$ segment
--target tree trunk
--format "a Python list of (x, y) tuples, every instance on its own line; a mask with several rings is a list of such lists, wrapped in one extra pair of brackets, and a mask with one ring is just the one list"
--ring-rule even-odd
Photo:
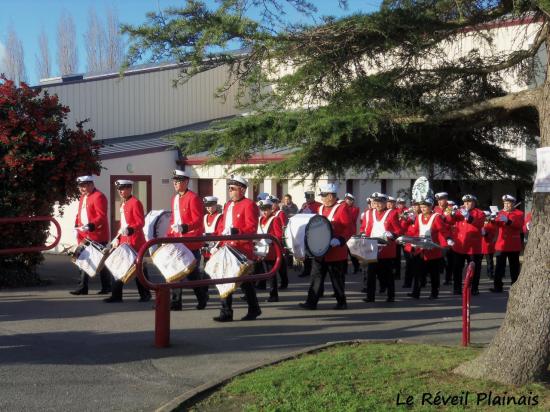
[[(455, 372), (471, 377), (491, 380), (509, 384), (520, 385), (541, 379), (548, 369), (550, 357), (550, 194), (534, 193), (531, 229), (520, 276), (510, 291), (506, 314), (503, 323), (488, 348), (477, 358), (458, 367)], [(541, 147), (550, 146), (550, 83), (547, 69), (547, 77), (538, 106), (541, 141)], [(547, 41), (547, 50), (550, 45), (550, 41)]]

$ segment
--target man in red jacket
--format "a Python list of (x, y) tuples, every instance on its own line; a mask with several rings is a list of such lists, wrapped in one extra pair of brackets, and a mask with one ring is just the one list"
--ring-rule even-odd
[(499, 293), (503, 291), (503, 284), (502, 279), (505, 273), (506, 259), (508, 259), (510, 270), (511, 284), (515, 283), (520, 273), (520, 266), (519, 257), (522, 246), (521, 235), (524, 223), (524, 215), (522, 211), (515, 208), (516, 198), (508, 194), (502, 197), (503, 203), (503, 209), (497, 215), (494, 222), (498, 227), (498, 234), (495, 246), (496, 256), (496, 264), (494, 282), (494, 287), (490, 291)]
[[(273, 203), (272, 209), (275, 217), (280, 220), (281, 225), (281, 229), (287, 226), (288, 221), (288, 217), (284, 211), (280, 207), (280, 199), (271, 195), (267, 198)], [(287, 260), (285, 257), (281, 262), (279, 273), (281, 280), (280, 289), (288, 289), (288, 275)], [(281, 237), (281, 243), (282, 241), (282, 235)]]
[[(189, 177), (184, 171), (178, 170), (174, 170), (172, 179), (176, 193), (172, 200), (172, 215), (167, 233), (167, 237), (193, 237), (202, 236), (204, 232), (203, 214), (204, 210), (204, 205), (201, 198), (195, 193), (188, 189), (189, 181)], [(201, 310), (205, 308), (208, 300), (208, 286), (193, 288), (197, 301), (196, 309)], [(171, 306), (171, 310), (182, 311), (182, 289), (172, 289)], [(190, 249), (197, 261), (200, 262), (200, 250), (202, 246), (201, 242), (186, 243), (185, 246)], [(190, 280), (197, 280), (201, 279), (201, 274), (198, 263), (193, 272), (186, 278)]]
[[(315, 201), (315, 195), (314, 191), (306, 191), (304, 194), (306, 202), (302, 206), (298, 213), (317, 214), (318, 210), (322, 203)], [(306, 277), (310, 276), (312, 267), (312, 258), (306, 257), (303, 263), (303, 272), (297, 276), (300, 277)]]
[(494, 223), (494, 222), (491, 218), (491, 213), (488, 211), (484, 211), (486, 218), (484, 226), (481, 230), (482, 240), (482, 253), (486, 259), (487, 265), (487, 274), (490, 279), (494, 279), (494, 258), (496, 237), (498, 232), (498, 227)]
[(481, 236), (481, 230), (484, 226), (485, 218), (484, 212), (476, 207), (477, 201), (477, 197), (470, 194), (462, 196), (463, 206), (456, 210), (452, 216), (455, 222), (455, 230), (453, 240), (451, 245), (455, 254), (454, 259), (453, 282), (453, 294), (458, 295), (462, 294), (462, 275), (465, 263), (474, 261), (475, 267), (474, 276), (472, 282), (472, 295), (479, 295), (479, 287), (482, 257)]
[[(248, 181), (243, 176), (232, 175), (228, 180), (229, 201), (225, 204), (220, 229), (216, 234), (221, 235), (252, 234), (257, 233), (259, 214), (259, 210), (256, 204), (245, 196), (248, 185)], [(240, 284), (248, 305), (248, 313), (241, 320), (247, 321), (256, 319), (261, 313), (254, 285), (249, 282), (245, 282)], [(253, 242), (246, 240), (230, 240), (219, 243), (223, 246), (226, 244), (231, 246), (238, 250), (252, 260), (256, 259), (253, 252)], [(232, 297), (232, 293), (226, 298), (221, 299), (221, 308), (219, 316), (212, 318), (218, 322), (228, 322), (233, 320)]]
[[(115, 185), (122, 201), (120, 209), (120, 228), (118, 232), (121, 237), (113, 241), (113, 247), (117, 247), (121, 244), (128, 244), (137, 252), (146, 241), (143, 231), (144, 223), (144, 211), (142, 203), (136, 197), (132, 196), (132, 187), (134, 182), (130, 180), (116, 180)], [(111, 297), (104, 299), (105, 303), (122, 302), (123, 290), (124, 283), (120, 280), (115, 280), (113, 284)], [(140, 297), (139, 302), (148, 302), (151, 298), (151, 294), (149, 290), (143, 286), (136, 275), (135, 280)], [(148, 280), (148, 272), (144, 265), (144, 275)]]
[[(344, 196), (344, 200), (348, 206), (351, 218), (350, 235), (351, 237), (357, 233), (357, 222), (360, 212), (360, 208), (355, 206), (355, 197), (350, 193), (346, 193)], [(358, 259), (350, 254), (348, 248), (348, 254), (352, 263), (353, 267), (353, 274), (359, 273), (360, 269), (360, 265)]]
[[(214, 196), (207, 196), (203, 198), (203, 202), (206, 209), (207, 214), (204, 214), (203, 220), (205, 232), (204, 231), (205, 235), (212, 235), (219, 231), (221, 220), (222, 215), (218, 209), (218, 198)], [(202, 251), (202, 255), (205, 263), (208, 261), (211, 255), (208, 249), (204, 248)]]
[(376, 278), (378, 277), (382, 286), (386, 288), (387, 292), (387, 302), (394, 302), (395, 298), (395, 283), (392, 271), (392, 265), (396, 255), (396, 245), (395, 240), (401, 233), (401, 229), (398, 218), (398, 211), (387, 209), (387, 195), (375, 191), (371, 196), (373, 209), (369, 210), (365, 218), (364, 227), (364, 234), (369, 237), (381, 238), (388, 242), (386, 246), (379, 248), (378, 255), (378, 261), (369, 263), (367, 269), (367, 295), (364, 302), (375, 302)]
[[(444, 220), (447, 225), (449, 225), (449, 230), (452, 230), (452, 226), (454, 226), (454, 219), (451, 217), (453, 208), (450, 204), (448, 198), (449, 196), (447, 192), (440, 192), (435, 194), (435, 198), (438, 204), (434, 208), (434, 212), (440, 214)], [(444, 250), (445, 272), (445, 279), (443, 284), (447, 285), (452, 283), (454, 266), (454, 253), (451, 247)]]
[[(282, 220), (277, 216), (274, 207), (273, 209), (274, 204), (270, 198), (259, 201), (260, 216), (259, 220), (257, 233), (262, 234), (270, 234), (277, 238), (282, 244), (283, 230)], [(276, 256), (274, 248), (270, 247), (267, 255), (259, 260), (255, 266), (256, 273), (267, 273), (275, 265)], [(267, 301), (270, 302), (279, 302), (278, 293), (277, 275), (271, 279), (270, 288), (270, 295)], [(282, 265), (278, 272), (281, 279), (281, 286), (288, 285), (288, 278), (286, 278), (286, 273), (282, 274)], [(271, 243), (267, 240), (257, 242), (260, 244)]]
[[(75, 228), (78, 245), (87, 238), (105, 246), (109, 241), (110, 232), (107, 214), (108, 210), (108, 204), (106, 196), (95, 188), (93, 176), (82, 176), (77, 178), (77, 183), (81, 196), (79, 202), (78, 210), (75, 222)], [(105, 267), (100, 271), (101, 289), (97, 294), (107, 294), (111, 292), (111, 274)], [(80, 282), (76, 290), (69, 292), (74, 295), (88, 295), (88, 288), (89, 276), (82, 269), (80, 272)]]
[(347, 309), (347, 305), (345, 293), (345, 276), (347, 265), (348, 250), (346, 244), (351, 235), (350, 228), (352, 222), (348, 206), (342, 202), (338, 202), (337, 193), (337, 185), (334, 183), (328, 183), (320, 186), (321, 193), (320, 194), (323, 202), (319, 209), (318, 214), (326, 217), (331, 223), (333, 232), (329, 250), (325, 256), (318, 258), (314, 258), (312, 262), (311, 281), (306, 302), (300, 304), (300, 307), (310, 310), (315, 310), (322, 292), (325, 278), (327, 273), (329, 274), (332, 284), (337, 303), (334, 309), (339, 310)]

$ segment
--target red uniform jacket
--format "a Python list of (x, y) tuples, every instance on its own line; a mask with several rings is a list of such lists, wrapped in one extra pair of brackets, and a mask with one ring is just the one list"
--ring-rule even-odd
[(321, 206), (321, 202), (314, 201), (310, 203), (304, 203), (301, 208), (299, 212), (300, 213), (310, 213), (317, 214), (320, 206)]
[[(222, 215), (223, 214), (216, 212), (212, 214), (207, 213), (204, 215), (203, 220), (205, 230), (205, 234), (214, 234), (218, 233), (219, 229), (222, 219)], [(211, 255), (209, 251), (203, 250), (202, 254), (206, 258), (210, 258)]]
[[(170, 221), (170, 226), (167, 232), (167, 237), (191, 237), (202, 236), (204, 232), (203, 214), (204, 206), (202, 199), (195, 193), (189, 190), (188, 190), (181, 196), (177, 193), (172, 199), (172, 217)], [(185, 224), (188, 225), (188, 231), (185, 233), (178, 233), (173, 231), (171, 227), (175, 221), (175, 214), (173, 208), (174, 202), (177, 198), (179, 202), (179, 214), (181, 218), (181, 224)], [(202, 246), (202, 242), (184, 243), (191, 250), (199, 250)]]
[(436, 213), (440, 214), (445, 222), (446, 223), (450, 225), (452, 225), (456, 222), (455, 221), (451, 215), (448, 215), (444, 212), (446, 212), (448, 205), (446, 208), (442, 208), (438, 205), (434, 207), (433, 211)]
[(485, 232), (485, 235), (482, 235), (482, 254), (486, 255), (490, 254), (494, 254), (495, 250), (495, 246), (496, 236), (498, 231), (498, 227), (492, 222), (486, 222), (483, 228)]
[[(78, 244), (86, 238), (102, 243), (107, 243), (110, 239), (110, 234), (107, 214), (108, 208), (108, 204), (106, 196), (95, 188), (92, 193), (87, 196), (86, 204), (86, 208), (88, 219), (88, 223), (92, 224), (93, 230), (86, 232), (78, 230), (77, 235)], [(75, 227), (80, 228), (83, 224), (81, 220), (81, 210), (84, 197), (83, 195), (79, 201), (78, 211), (75, 221)]]
[(121, 215), (124, 214), (124, 217), (129, 228), (133, 230), (132, 234), (128, 236), (121, 235), (119, 243), (128, 243), (137, 252), (142, 245), (146, 242), (143, 231), (144, 223), (144, 211), (142, 203), (138, 199), (132, 196), (121, 205)]
[[(495, 251), (510, 252), (517, 252), (521, 251), (522, 245), (521, 238), (521, 234), (524, 224), (524, 215), (522, 211), (517, 209), (515, 209), (510, 212), (500, 211), (495, 219), (494, 224), (498, 226), (499, 230), (495, 247)], [(501, 216), (507, 216), (508, 220), (506, 223), (502, 222), (499, 218)]]
[[(451, 234), (447, 225), (439, 214), (436, 214), (431, 226), (429, 229), (432, 241), (443, 247), (447, 247), (447, 239), (451, 238)], [(424, 225), (427, 225), (432, 215), (426, 217), (421, 214), (416, 217), (415, 223), (408, 228), (407, 235), (416, 237), (420, 236), (420, 218)], [(442, 249), (435, 248), (433, 249), (420, 249), (419, 252), (425, 261), (439, 259), (443, 257)]]
[[(398, 237), (402, 232), (398, 218), (398, 213), (395, 209), (390, 211), (384, 223), (385, 230), (391, 232), (394, 236), (394, 238)], [(373, 227), (374, 221), (374, 216), (376, 216), (376, 220), (380, 221), (383, 217), (387, 209), (380, 212), (374, 209), (370, 209), (366, 215), (364, 221), (365, 226), (362, 231), (370, 238)], [(396, 257), (396, 244), (394, 241), (390, 241), (386, 246), (379, 248), (378, 255), (378, 259), (392, 259)]]
[(275, 209), (274, 212), (276, 216), (281, 222), (282, 227), (284, 227), (287, 225), (288, 219), (285, 212), (279, 208), (277, 209)]
[[(274, 236), (283, 244), (282, 240), (283, 234), (283, 228), (280, 217), (275, 216), (268, 227), (266, 232), (260, 229), (259, 228), (258, 233), (266, 233), (270, 234)], [(266, 261), (275, 261), (276, 257), (275, 248), (270, 246), (268, 254), (265, 258)], [(267, 223), (271, 217), (267, 218), (262, 215), (259, 219), (259, 225), (263, 228)]]
[(457, 212), (454, 217), (455, 222), (455, 232), (453, 238), (455, 242), (453, 249), (456, 253), (469, 255), (478, 254), (482, 254), (481, 241), (481, 229), (484, 225), (485, 221), (485, 215), (483, 211), (477, 208), (474, 208), (469, 211), (469, 216), (467, 220), (463, 217), (461, 213)]
[(350, 231), (351, 235), (355, 235), (357, 231), (357, 221), (359, 217), (360, 213), (360, 208), (355, 206), (351, 206), (350, 208), (348, 205), (349, 211), (349, 213), (351, 217), (352, 223), (351, 221)]
[[(257, 228), (259, 216), (260, 214), (258, 206), (251, 200), (247, 198), (244, 198), (235, 202), (232, 212), (232, 227), (237, 229), (237, 234), (253, 234), (257, 233)], [(253, 241), (228, 241), (221, 243), (233, 246), (239, 250), (252, 260), (254, 259), (253, 248)], [(227, 217), (227, 211), (232, 201), (230, 201), (225, 204), (221, 223), (219, 227), (219, 232), (215, 233), (222, 236), (225, 225), (225, 221)]]
[[(352, 220), (349, 211), (349, 207), (344, 203), (337, 203), (331, 207), (327, 207), (322, 205), (319, 209), (318, 214), (327, 217), (331, 222), (333, 232), (332, 237), (340, 240), (341, 246), (331, 247), (324, 257), (324, 261), (326, 262), (347, 261), (348, 251), (346, 243), (351, 236), (350, 229)], [(329, 216), (334, 208), (337, 208), (331, 219)]]

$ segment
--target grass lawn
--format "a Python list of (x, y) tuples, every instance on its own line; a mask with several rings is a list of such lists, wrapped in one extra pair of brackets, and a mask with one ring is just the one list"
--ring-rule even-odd
[[(374, 343), (339, 344), (319, 352), (306, 355), (252, 372), (236, 378), (206, 398), (193, 405), (182, 405), (179, 410), (200, 411), (353, 411), (422, 410), (524, 411), (534, 406), (539, 410), (550, 410), (550, 385), (535, 384), (519, 388), (483, 381), (466, 379), (451, 373), (454, 367), (467, 360), (474, 358), (481, 349), (414, 344)], [(511, 402), (511, 397), (523, 405), (506, 404)], [(411, 405), (406, 405), (407, 399)]]

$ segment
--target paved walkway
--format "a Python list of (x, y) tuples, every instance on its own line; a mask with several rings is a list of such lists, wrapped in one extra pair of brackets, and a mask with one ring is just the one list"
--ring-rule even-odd
[[(153, 346), (154, 314), (150, 303), (137, 303), (137, 292), (133, 283), (125, 292), (125, 302), (121, 304), (104, 304), (101, 295), (73, 296), (68, 293), (77, 284), (77, 270), (66, 257), (49, 255), (41, 270), (42, 279), (51, 279), (51, 285), (39, 288), (0, 290), (0, 380), (2, 384), (0, 410), (94, 410), (113, 410), (122, 411), (153, 410), (177, 396), (195, 387), (248, 366), (271, 360), (283, 354), (326, 342), (353, 339), (404, 339), (412, 341), (459, 345), (461, 333), (461, 297), (451, 295), (448, 287), (443, 287), (440, 300), (428, 300), (427, 295), (417, 302), (406, 297), (407, 290), (398, 289), (397, 300), (394, 304), (386, 303), (382, 297), (374, 304), (363, 303), (359, 275), (349, 275), (347, 284), (349, 311), (333, 311), (334, 299), (327, 297), (322, 300), (317, 311), (301, 311), (296, 304), (304, 300), (308, 282), (292, 274), (290, 289), (280, 293), (281, 301), (277, 303), (262, 303), (263, 314), (258, 321), (217, 324), (210, 319), (218, 313), (218, 303), (214, 292), (206, 311), (196, 311), (192, 291), (184, 291), (184, 311), (172, 313), (171, 348), (158, 349)], [(501, 324), (508, 294), (494, 295), (488, 292), (489, 281), (483, 276), (480, 295), (472, 298), (472, 342), (487, 343)], [(246, 313), (246, 305), (237, 298), (235, 302), (235, 316), (237, 320)], [(99, 284), (94, 279), (90, 293), (95, 293)], [(326, 294), (330, 296), (331, 289), (327, 281)], [(267, 294), (263, 292), (258, 295), (265, 300)]]

